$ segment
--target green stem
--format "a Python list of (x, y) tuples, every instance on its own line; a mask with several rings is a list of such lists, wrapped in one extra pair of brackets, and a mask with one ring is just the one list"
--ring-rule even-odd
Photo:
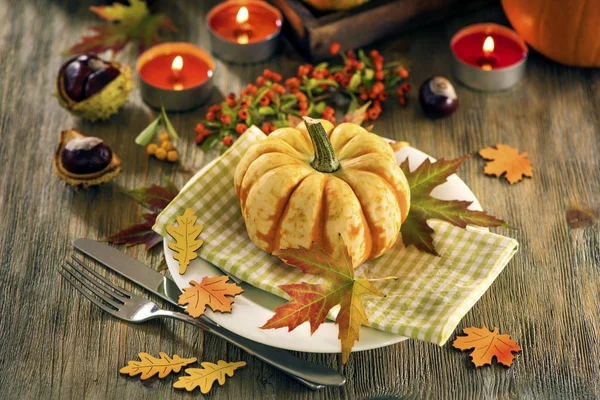
[(340, 166), (339, 162), (334, 153), (333, 148), (325, 130), (320, 122), (310, 117), (302, 117), (312, 141), (315, 152), (315, 156), (310, 165), (317, 171), (325, 173), (331, 173), (336, 171)]

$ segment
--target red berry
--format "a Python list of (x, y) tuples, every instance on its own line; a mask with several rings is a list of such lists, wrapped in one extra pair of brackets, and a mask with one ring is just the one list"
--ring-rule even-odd
[(259, 76), (256, 80), (256, 84), (260, 87), (264, 86), (265, 82), (265, 78), (261, 76)]
[(285, 94), (286, 90), (285, 87), (277, 83), (274, 83), (272, 87), (272, 90), (276, 92), (281, 95)]
[(369, 97), (368, 93), (361, 93), (360, 95), (360, 99), (363, 101), (367, 101), (369, 98)]
[(238, 123), (236, 126), (236, 132), (241, 135), (242, 134), (247, 130), (247, 125), (243, 123)]
[(272, 80), (276, 82), (280, 82), (282, 80), (282, 76), (281, 75), (277, 73), (273, 73), (271, 76)]
[(246, 120), (248, 117), (248, 111), (245, 109), (241, 109), (238, 113), (238, 118), (240, 118), (242, 120)]
[(197, 126), (195, 128), (195, 132), (197, 132), (197, 134), (202, 134), (206, 132), (208, 132), (203, 124), (197, 124)]
[(269, 69), (265, 69), (263, 72), (262, 76), (266, 79), (270, 79), (272, 76), (273, 72)]
[(226, 104), (231, 108), (235, 107), (237, 104), (236, 100), (228, 97), (227, 99), (226, 97)]
[(329, 52), (331, 55), (335, 55), (339, 53), (341, 47), (339, 42), (333, 42), (330, 47)]
[(231, 118), (230, 115), (226, 114), (222, 114), (224, 115), (221, 115), (220, 120), (223, 124), (229, 124), (231, 122)]
[(231, 146), (233, 142), (233, 138), (232, 137), (228, 135), (223, 138), (223, 142), (227, 147)]
[(259, 100), (259, 104), (262, 106), (268, 106), (272, 100), (266, 95)]
[(214, 121), (215, 117), (214, 113), (209, 111), (206, 115), (205, 119), (208, 121)]
[(285, 85), (290, 88), (295, 88), (299, 87), (301, 83), (299, 79), (295, 77), (291, 77), (293, 78), (290, 78), (285, 81)]
[(399, 67), (398, 67), (396, 71), (399, 76), (403, 78), (407, 78), (409, 75), (408, 71), (403, 67), (401, 66)]
[(379, 70), (380, 71), (375, 72), (375, 78), (380, 81), (382, 81), (384, 79), (384, 75), (383, 71)]

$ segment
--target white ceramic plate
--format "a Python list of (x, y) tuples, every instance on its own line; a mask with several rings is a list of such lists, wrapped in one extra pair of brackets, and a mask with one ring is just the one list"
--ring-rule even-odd
[[(234, 312), (230, 313), (220, 313), (207, 310), (207, 316), (227, 329), (249, 339), (272, 346), (297, 351), (324, 353), (340, 353), (340, 347), (337, 326), (332, 322), (327, 321), (311, 336), (307, 322), (289, 333), (287, 329), (263, 330), (259, 328), (273, 315), (273, 310), (285, 302), (285, 300), (248, 284), (243, 284), (244, 293), (235, 297)], [(178, 263), (173, 258), (173, 253), (163, 240), (167, 264), (175, 282), (179, 288), (188, 287), (191, 280), (199, 281), (205, 276), (223, 275), (221, 271), (206, 261), (198, 258), (191, 262), (184, 277), (178, 273)], [(474, 201), (470, 208), (474, 210), (481, 210), (481, 207), (474, 195), (464, 182), (457, 176), (453, 175), (443, 184), (434, 189), (432, 196), (444, 200), (470, 200)], [(404, 337), (361, 326), (360, 339), (354, 347), (353, 351), (367, 350), (386, 346), (408, 339)], [(406, 147), (395, 153), (399, 164), (409, 156), (409, 165), (412, 170), (422, 163), (428, 155), (411, 147)]]

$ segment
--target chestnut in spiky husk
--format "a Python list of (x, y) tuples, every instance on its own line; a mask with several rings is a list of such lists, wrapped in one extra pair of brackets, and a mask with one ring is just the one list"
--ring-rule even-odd
[(107, 119), (116, 112), (126, 101), (129, 93), (133, 86), (131, 76), (131, 68), (115, 62), (107, 62), (92, 54), (76, 56), (66, 62), (58, 72), (56, 94), (61, 106), (65, 108), (75, 115), (91, 121), (102, 119)]
[(112, 151), (108, 145), (99, 138), (95, 137), (88, 137), (73, 129), (61, 132), (60, 141), (56, 151), (54, 161), (58, 176), (70, 185), (84, 188), (105, 183), (113, 179), (121, 171), (121, 162), (117, 155)]

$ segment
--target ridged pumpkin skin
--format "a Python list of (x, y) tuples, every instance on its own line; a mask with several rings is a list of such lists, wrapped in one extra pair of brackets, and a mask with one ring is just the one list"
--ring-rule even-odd
[(502, 5), (508, 19), (514, 28), (528, 44), (545, 56), (559, 63), (572, 66), (587, 67), (600, 67), (600, 29), (598, 25), (600, 21), (600, 2), (596, 0), (502, 0)]
[(295, 247), (309, 247), (313, 241), (329, 252), (338, 252), (335, 239), (341, 234), (356, 267), (367, 260), (380, 256), (392, 246), (398, 238), (401, 225), (408, 213), (410, 201), (409, 187), (405, 176), (397, 164), (394, 153), (389, 144), (380, 137), (355, 124), (343, 123), (334, 128), (328, 121), (319, 120), (326, 132), (339, 163), (339, 169), (330, 173), (319, 172), (311, 166), (315, 151), (310, 135), (303, 123), (294, 128), (277, 129), (266, 139), (250, 148), (237, 166), (235, 174), (235, 187), (249, 236), (258, 247), (270, 253), (279, 249)]

